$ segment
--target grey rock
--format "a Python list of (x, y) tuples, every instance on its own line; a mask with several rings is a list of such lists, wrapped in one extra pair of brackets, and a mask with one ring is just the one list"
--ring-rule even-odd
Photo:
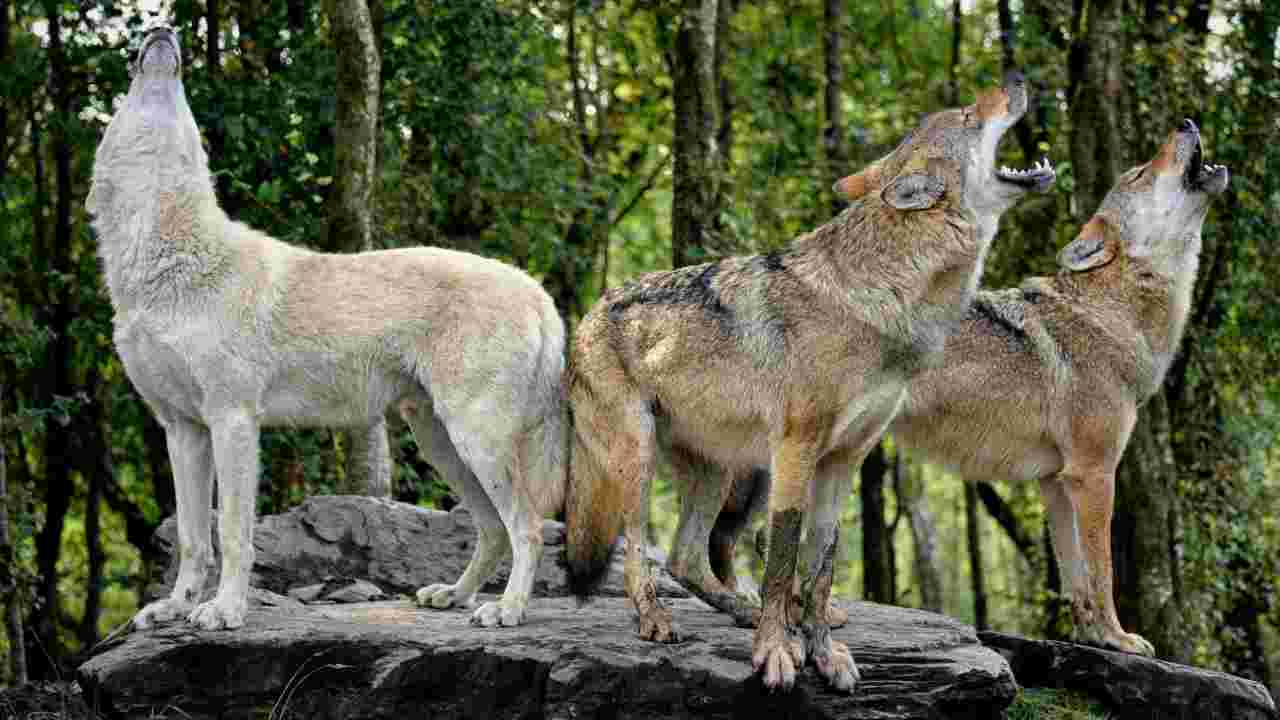
[(1068, 689), (1086, 693), (1108, 706), (1120, 718), (1147, 718), (1165, 720), (1275, 720), (1280, 717), (1274, 700), (1262, 684), (1232, 675), (1135, 655), (1070, 643), (1028, 639), (994, 632), (983, 632), (980, 639), (986, 646), (997, 649), (1007, 657), (1020, 684), (1024, 686)]
[[(286, 513), (260, 517), (254, 532), (255, 560), (251, 584), (281, 594), (339, 577), (367, 580), (389, 594), (412, 595), (420, 587), (434, 583), (452, 583), (460, 576), (470, 558), (477, 535), (469, 512), (461, 507), (448, 512), (428, 509), (385, 499), (343, 495), (313, 497)], [(570, 594), (560, 565), (564, 554), (564, 524), (545, 520), (543, 534), (546, 545), (533, 588), (535, 597), (562, 597)], [(170, 558), (162, 584), (148, 589), (147, 600), (167, 595), (177, 574), (176, 523), (172, 517), (163, 521), (153, 541)], [(655, 565), (660, 596), (688, 598), (688, 593), (664, 570), (665, 554), (653, 547), (648, 554)], [(599, 595), (623, 597), (621, 546), (616, 551), (609, 575), (600, 590)], [(510, 561), (504, 561), (482, 590), (501, 593), (510, 573)], [(205, 588), (210, 597), (218, 578), (215, 570)]]
[(887, 719), (998, 718), (1014, 697), (1017, 685), (1001, 655), (980, 645), (972, 628), (932, 613), (861, 603), (851, 604), (851, 624), (833, 634), (850, 645), (863, 678), (852, 696), (829, 692), (811, 669), (804, 671), (790, 694), (766, 694), (750, 669), (751, 631), (734, 627), (731, 619), (689, 599), (671, 601), (686, 641), (676, 645), (654, 645), (635, 637), (633, 610), (625, 599), (600, 599), (580, 609), (569, 599), (555, 598), (532, 603), (525, 626), (485, 630), (468, 625), (466, 611), (420, 610), (407, 601), (307, 606), (294, 602), (274, 608), (253, 603), (244, 627), (233, 631), (201, 632), (181, 623), (124, 635), (104, 644), (77, 672), (86, 700), (108, 717), (144, 718), (168, 706), (193, 719), (262, 717), (367, 720), (386, 718), (733, 718), (737, 717)]
[(324, 599), (332, 602), (343, 603), (369, 602), (384, 599), (386, 594), (377, 586), (367, 581), (358, 580), (325, 595)]

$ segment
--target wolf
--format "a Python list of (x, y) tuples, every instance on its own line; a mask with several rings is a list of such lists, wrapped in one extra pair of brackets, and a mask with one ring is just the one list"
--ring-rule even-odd
[[(1211, 200), (1229, 185), (1228, 167), (1205, 163), (1201, 137), (1193, 121), (1186, 119), (1168, 135), (1153, 159), (1124, 173), (1074, 240), (1059, 252), (1057, 276), (1028, 278), (1018, 288), (980, 292), (958, 329), (948, 337), (943, 363), (912, 378), (903, 407), (888, 429), (899, 445), (968, 477), (1038, 482), (1049, 519), (1063, 587), (1070, 591), (1075, 640), (1148, 656), (1155, 654), (1148, 640), (1122, 629), (1115, 610), (1110, 535), (1116, 469), (1141, 405), (1157, 391), (1176, 352), (1186, 324), (1199, 261), (1202, 229)], [(733, 579), (731, 560), (737, 535), (751, 512), (743, 499), (759, 495), (769, 476), (759, 473), (741, 480), (716, 522), (710, 550), (718, 576)], [(688, 504), (682, 507), (680, 526), (706, 524), (709, 519), (685, 517), (699, 511)]]
[[(288, 245), (233, 221), (219, 208), (199, 131), (185, 97), (179, 40), (172, 28), (156, 28), (147, 34), (133, 63), (131, 87), (97, 149), (88, 204), (114, 312), (114, 342), (131, 382), (164, 428), (176, 486), (180, 568), (171, 596), (149, 604), (132, 619), (138, 629), (182, 617), (204, 630), (242, 626), (254, 549), (252, 534), (259, 472), (259, 431), (267, 425), (378, 427), (386, 410), (395, 405), (411, 427), (425, 458), (440, 471), (476, 517), (479, 539), (471, 562), (455, 584), (424, 587), (416, 599), (429, 607), (469, 606), (498, 561), (510, 552), (514, 567), (502, 598), (476, 608), (471, 621), (488, 627), (521, 624), (542, 550), (541, 518), (561, 506), (566, 481), (567, 415), (560, 384), (564, 366), (565, 328), (548, 294), (524, 272), (490, 259), (441, 249), (417, 248), (342, 255), (318, 253)], [(208, 601), (196, 604), (213, 559), (210, 543), (211, 502), (216, 477), (222, 563), (217, 593)]]
[[(729, 470), (729, 478), (767, 468), (773, 477), (768, 502), (772, 531), (752, 660), (768, 688), (790, 687), (807, 654), (833, 688), (851, 692), (858, 672), (845, 646), (831, 641), (827, 617), (838, 502), (851, 474), (901, 405), (909, 377), (938, 362), (947, 334), (960, 322), (973, 295), (1001, 213), (1030, 190), (1048, 190), (1056, 175), (1047, 162), (1025, 172), (994, 168), (1000, 137), (1026, 112), (1028, 97), (1024, 77), (1012, 73), (1003, 85), (983, 92), (972, 106), (930, 114), (895, 150), (839, 186), (856, 201), (836, 219), (775, 252), (649, 274), (607, 293), (582, 320), (571, 344), (566, 382), (573, 418), (566, 563), (575, 592), (587, 595), (607, 564), (610, 548), (625, 518), (625, 587), (638, 612), (640, 637), (660, 642), (679, 639), (669, 611), (656, 598), (654, 581), (643, 561), (650, 480), (659, 457), (670, 458), (677, 469), (708, 463)], [(714, 606), (755, 621), (751, 600), (726, 589), (704, 564), (683, 569), (698, 595)], [(803, 553), (807, 582), (802, 616), (787, 607), (795, 577), (802, 519), (811, 503), (815, 517)], [(700, 517), (714, 518), (732, 484), (722, 480), (694, 488), (683, 501), (711, 509)], [(684, 527), (676, 547), (688, 541), (706, 546), (706, 524)], [(791, 633), (799, 623), (806, 634), (802, 644)]]

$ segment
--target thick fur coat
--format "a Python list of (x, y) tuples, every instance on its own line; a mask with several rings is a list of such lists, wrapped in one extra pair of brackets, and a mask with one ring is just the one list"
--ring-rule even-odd
[[(259, 428), (265, 425), (377, 427), (388, 407), (397, 406), (410, 424), (426, 459), (437, 467), (474, 513), (481, 536), (473, 560), (457, 584), (420, 590), (419, 600), (436, 608), (469, 603), (504, 554), (513, 555), (513, 573), (502, 600), (479, 607), (473, 619), (486, 625), (521, 623), (541, 549), (541, 517), (563, 505), (567, 416), (561, 389), (565, 330), (550, 298), (530, 276), (499, 262), (449, 250), (421, 248), (342, 255), (322, 254), (284, 244), (228, 218), (217, 203), (202, 140), (184, 95), (177, 36), (160, 28), (147, 35), (137, 58), (132, 86), (98, 148), (88, 202), (115, 315), (115, 344), (131, 381), (165, 429), (177, 488), (180, 570), (172, 595), (145, 607), (134, 620), (139, 627), (181, 616), (208, 630), (242, 625), (253, 554), (254, 502), (259, 472)], [(209, 521), (216, 477), (222, 574), (215, 598), (197, 605), (212, 558)]]

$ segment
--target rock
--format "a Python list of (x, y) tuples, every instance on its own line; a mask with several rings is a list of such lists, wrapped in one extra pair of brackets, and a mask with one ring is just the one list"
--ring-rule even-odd
[(1280, 715), (1267, 689), (1259, 683), (1232, 675), (1129, 654), (1069, 643), (1027, 639), (994, 632), (984, 632), (979, 635), (986, 646), (1000, 650), (1007, 657), (1020, 684), (1024, 686), (1069, 689), (1086, 693), (1107, 705), (1122, 718), (1143, 718), (1211, 720), (1276, 720)]
[[(460, 507), (448, 512), (427, 509), (390, 500), (355, 496), (320, 496), (311, 498), (287, 513), (259, 517), (254, 534), (255, 556), (252, 585), (283, 594), (320, 584), (334, 577), (360, 579), (371, 583), (388, 594), (411, 595), (426, 584), (454, 582), (465, 568), (474, 547), (476, 533), (469, 512)], [(534, 596), (564, 597), (570, 594), (559, 564), (564, 554), (564, 524), (545, 520), (543, 532), (546, 549), (534, 581)], [(170, 557), (163, 585), (150, 588), (146, 600), (167, 595), (177, 574), (175, 520), (169, 517), (158, 528), (153, 542)], [(664, 569), (665, 553), (650, 547), (650, 556), (658, 568), (659, 595), (685, 598), (690, 596)], [(616, 549), (610, 573), (599, 593), (604, 596), (623, 596), (621, 548)], [(510, 562), (505, 560), (482, 590), (502, 593), (510, 571)], [(206, 587), (206, 595), (211, 595), (217, 581), (215, 572)]]
[(381, 718), (728, 718), (999, 718), (1017, 689), (1005, 659), (979, 644), (972, 628), (927, 612), (861, 603), (851, 605), (851, 623), (833, 634), (850, 645), (863, 677), (853, 696), (828, 692), (811, 668), (803, 673), (791, 694), (765, 694), (750, 670), (751, 631), (735, 628), (729, 618), (689, 599), (671, 602), (686, 641), (676, 645), (654, 645), (635, 638), (633, 610), (625, 599), (599, 599), (579, 610), (570, 599), (535, 599), (525, 626), (487, 630), (468, 625), (466, 612), (422, 610), (407, 601), (305, 606), (295, 602), (274, 608), (255, 602), (243, 627), (233, 631), (202, 632), (182, 623), (124, 635), (105, 643), (77, 672), (87, 701), (108, 716), (147, 718), (162, 707), (194, 719), (264, 717), (369, 720)]
[(325, 595), (324, 599), (332, 602), (343, 603), (369, 602), (383, 599), (386, 595), (378, 586), (363, 580), (357, 580)]

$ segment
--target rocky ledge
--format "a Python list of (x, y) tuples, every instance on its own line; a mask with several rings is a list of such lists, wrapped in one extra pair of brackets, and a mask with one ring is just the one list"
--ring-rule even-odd
[(980, 645), (971, 627), (931, 613), (861, 603), (851, 606), (853, 621), (835, 636), (850, 644), (863, 677), (853, 696), (830, 693), (810, 670), (789, 694), (767, 694), (752, 676), (749, 657), (751, 634), (695, 600), (674, 600), (674, 611), (688, 639), (674, 646), (640, 642), (633, 632), (633, 612), (625, 599), (602, 598), (580, 609), (569, 599), (534, 600), (525, 626), (484, 630), (470, 626), (464, 612), (421, 610), (404, 601), (309, 606), (259, 590), (245, 626), (235, 631), (203, 632), (182, 624), (116, 637), (78, 670), (86, 702), (107, 717), (149, 718), (175, 707), (184, 718), (306, 718), (344, 720), (383, 718), (776, 718), (997, 718), (1017, 693), (1014, 679), (1001, 655)]
[(1129, 654), (1069, 643), (1028, 639), (994, 632), (984, 632), (979, 635), (984, 644), (1000, 651), (1007, 657), (1020, 684), (1024, 686), (1068, 689), (1085, 693), (1106, 705), (1118, 718), (1164, 720), (1280, 720), (1275, 703), (1263, 684), (1232, 675)]

